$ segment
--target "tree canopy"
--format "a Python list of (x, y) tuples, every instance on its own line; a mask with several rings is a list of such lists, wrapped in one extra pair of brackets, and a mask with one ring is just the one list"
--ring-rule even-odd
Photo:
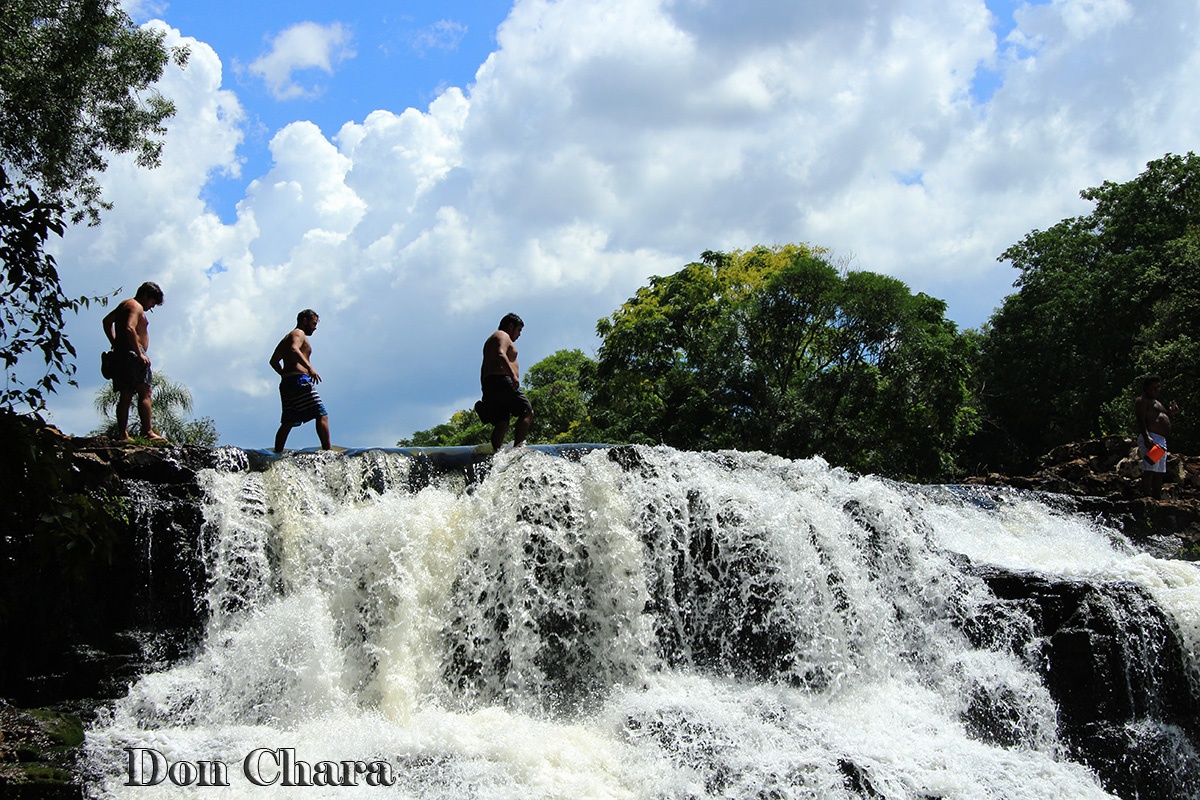
[[(594, 442), (663, 443), (684, 449), (758, 449), (793, 458), (821, 454), (833, 463), (858, 470), (911, 478), (943, 477), (954, 472), (957, 444), (974, 429), (975, 415), (969, 387), (974, 338), (959, 333), (944, 317), (944, 302), (912, 292), (899, 280), (870, 272), (841, 270), (827, 261), (823, 252), (801, 244), (730, 253), (708, 252), (673, 275), (654, 278), (596, 328), (603, 340), (596, 361), (577, 350), (558, 351), (527, 370), (524, 380), (536, 415), (529, 443)], [(487, 440), (488, 428), (464, 410), (445, 424), (416, 434), (401, 445), (470, 444)]]
[(820, 251), (801, 244), (729, 253), (708, 252), (673, 275), (654, 279), (599, 326), (598, 383), (604, 387), (592, 409), (601, 429), (610, 439), (657, 442), (690, 449), (758, 449), (794, 458), (821, 454), (833, 463), (859, 470), (915, 478), (944, 474), (953, 468), (955, 447), (976, 423), (969, 389), (971, 344), (944, 315), (945, 302), (911, 291), (898, 279), (871, 272), (838, 270)]
[(1130, 434), (1132, 401), (1149, 373), (1162, 376), (1166, 395), (1186, 410), (1172, 422), (1172, 449), (1195, 450), (1200, 432), (1191, 420), (1200, 405), (1200, 159), (1191, 154), (1163, 156), (1127, 183), (1106, 182), (1080, 193), (1096, 205), (1092, 212), (1030, 233), (999, 256), (1019, 270), (1015, 288), (981, 331), (959, 331), (945, 316), (945, 302), (917, 292), (889, 276), (837, 267), (822, 249), (796, 244), (725, 253), (710, 251), (672, 275), (653, 278), (596, 327), (602, 341), (595, 361), (574, 350), (559, 353), (528, 371), (536, 413), (547, 414), (542, 441), (576, 440), (664, 444), (686, 449), (759, 449), (789, 457), (824, 456), (831, 462), (859, 471), (920, 480), (951, 478), (965, 470), (1024, 468), (1056, 446), (1104, 434)]
[[(1148, 164), (1144, 172), (1125, 184), (1109, 182), (1080, 192), (1083, 198), (1096, 202), (1092, 214), (1063, 220), (1049, 229), (1033, 231), (1000, 255), (1020, 271), (1015, 288), (989, 322), (982, 344), (980, 382), (991, 439), (986, 456), (992, 462), (1020, 464), (1066, 442), (1131, 430), (1131, 406), (1141, 375), (1161, 372), (1167, 388), (1187, 409), (1200, 394), (1195, 366), (1200, 350), (1200, 287), (1200, 159), (1190, 153), (1186, 156), (1169, 155)], [(1183, 446), (1194, 446), (1194, 431), (1184, 416), (1174, 433)]]
[[(44, 251), (49, 236), (64, 234), (65, 221), (97, 223), (105, 207), (97, 175), (106, 168), (108, 154), (132, 152), (143, 167), (159, 164), (165, 120), (175, 112), (173, 104), (152, 88), (171, 58), (183, 65), (188, 51), (165, 48), (162, 33), (137, 27), (116, 0), (0, 0), (0, 196), (0, 254), (5, 262), (0, 287), (6, 301), (0, 320), (0, 359), (4, 362), (6, 385), (0, 393), (0, 406), (41, 408), (63, 376), (71, 383), (75, 351), (62, 332), (63, 313), (77, 311), (98, 298), (70, 298), (63, 292), (54, 258)], [(39, 352), (45, 361), (45, 375), (28, 387), (16, 375), (17, 362), (29, 352)]]
[[(546, 444), (600, 441), (589, 415), (592, 388), (594, 384), (595, 363), (578, 349), (557, 351), (526, 370), (523, 381), (536, 412), (534, 423), (526, 440), (531, 444)], [(427, 430), (419, 431), (397, 442), (399, 447), (426, 447), (476, 445), (490, 441), (492, 427), (482, 422), (473, 410), (460, 410), (451, 415), (450, 420)]]
[(591, 418), (590, 408), (596, 380), (596, 363), (578, 349), (558, 351), (536, 363), (527, 371), (524, 379), (530, 400), (535, 410), (535, 419), (529, 435), (532, 442), (552, 444), (600, 441), (600, 435)]

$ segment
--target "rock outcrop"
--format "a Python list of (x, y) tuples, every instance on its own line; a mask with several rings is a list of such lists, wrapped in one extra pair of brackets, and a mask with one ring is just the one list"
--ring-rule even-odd
[(1092, 514), (1123, 531), (1131, 540), (1160, 557), (1200, 560), (1200, 458), (1172, 453), (1168, 457), (1168, 471), (1161, 499), (1156, 501), (1145, 497), (1142, 492), (1140, 463), (1135, 446), (1128, 437), (1112, 436), (1060, 446), (1042, 457), (1034, 473), (1024, 476), (992, 474), (967, 478), (965, 484), (1004, 486), (1059, 495), (1069, 499), (1069, 504), (1080, 512)]
[[(126, 683), (148, 666), (176, 661), (197, 642), (204, 620), (204, 521), (198, 472), (241, 458), (235, 469), (265, 469), (237, 450), (129, 445), (102, 438), (68, 438), (46, 426), (33, 435), (67, 460), (61, 491), (111, 499), (125, 509), (126, 523), (100, 557), (80, 560), (87, 569), (77, 574), (49, 567), (31, 530), (0, 529), (0, 612), (0, 694), (21, 707), (66, 703), (86, 719), (88, 705), (120, 694)], [(1188, 797), (1200, 790), (1197, 779), (1200, 708), (1178, 669), (1183, 660), (1179, 638), (1143, 594), (1125, 585), (1099, 587), (994, 569), (978, 570), (991, 589), (997, 618), (1018, 612), (1029, 617), (1028, 639), (1009, 643), (1017, 655), (1036, 649), (1046, 685), (1060, 707), (1060, 734), (1072, 757), (1094, 769), (1109, 790), (1122, 797)], [(1167, 557), (1200, 558), (1200, 459), (1173, 456), (1162, 501), (1141, 497), (1138, 456), (1127, 438), (1111, 437), (1056, 448), (1027, 476), (985, 475), (964, 482), (1054, 494), (1054, 502), (1103, 518), (1150, 552)], [(0, 750), (0, 791), (15, 781), (4, 767), (11, 760), (48, 765), (60, 782), (64, 763), (47, 754), (60, 744), (45, 731), (57, 718), (47, 721), (0, 703), (0, 743), (21, 743)], [(996, 699), (983, 694), (965, 722), (977, 738), (1004, 747), (1018, 743)], [(743, 655), (750, 674), (774, 674), (778, 642), (761, 641)], [(847, 761), (844, 771), (863, 797), (875, 793), (859, 768)], [(984, 616), (970, 621), (968, 633), (982, 647), (992, 627)], [(610, 456), (625, 469), (637, 469), (637, 450), (619, 447)], [(445, 464), (429, 464), (427, 470), (414, 470), (414, 480), (425, 481)], [(1127, 622), (1122, 610), (1146, 606), (1136, 623)], [(473, 456), (463, 468), (486, 470)], [(556, 519), (561, 513), (556, 507), (543, 512)], [(531, 520), (544, 511), (530, 507)]]

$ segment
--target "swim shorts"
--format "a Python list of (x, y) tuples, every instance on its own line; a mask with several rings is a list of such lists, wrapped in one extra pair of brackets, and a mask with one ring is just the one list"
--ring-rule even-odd
[(521, 416), (533, 410), (530, 402), (523, 392), (515, 385), (511, 377), (502, 375), (489, 375), (482, 378), (482, 400), (475, 404), (475, 409), (481, 420), (486, 424), (499, 424), (514, 416)]
[(123, 351), (113, 351), (110, 361), (113, 388), (118, 392), (136, 392), (141, 385), (152, 386), (152, 370), (149, 364), (143, 364), (139, 354), (128, 350)]
[[(1144, 441), (1143, 436), (1139, 434), (1138, 439), (1138, 450), (1141, 461), (1142, 472), (1166, 473), (1167, 455), (1165, 452), (1157, 461), (1151, 461), (1147, 454), (1147, 448)], [(1166, 438), (1156, 433), (1149, 433), (1153, 444), (1157, 444), (1166, 450)]]
[(310, 376), (302, 374), (290, 374), (282, 377), (279, 388), (282, 408), (281, 423), (297, 427), (308, 421), (327, 416), (327, 411), (314, 385)]

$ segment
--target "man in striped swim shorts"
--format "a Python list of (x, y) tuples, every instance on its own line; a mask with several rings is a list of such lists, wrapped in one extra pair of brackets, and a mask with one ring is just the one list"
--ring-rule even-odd
[(269, 362), (273, 370), (281, 376), (279, 388), (282, 408), (281, 423), (275, 438), (275, 452), (282, 452), (291, 429), (311, 420), (316, 420), (316, 430), (323, 450), (330, 450), (331, 446), (328, 413), (315, 387), (322, 379), (311, 363), (311, 346), (307, 338), (317, 329), (319, 317), (315, 311), (307, 309), (297, 314), (297, 327), (284, 337), (276, 347)]

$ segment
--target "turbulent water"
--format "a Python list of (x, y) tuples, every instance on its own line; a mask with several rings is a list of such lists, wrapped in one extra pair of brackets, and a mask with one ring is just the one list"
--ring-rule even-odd
[[(1140, 585), (1164, 611), (1183, 641), (1189, 685), (1200, 688), (1200, 569), (1137, 553), (1111, 530), (1016, 494), (974, 496), (959, 489), (915, 487), (851, 475), (817, 460), (789, 461), (762, 455), (623, 448), (593, 451), (576, 461), (532, 451), (501, 454), (478, 484), (451, 476), (418, 491), (410, 489), (411, 460), (397, 453), (291, 455), (261, 472), (238, 469), (204, 472), (208, 628), (193, 658), (139, 679), (87, 734), (89, 789), (103, 796), (530, 798), (1109, 798), (1089, 769), (1069, 759), (1058, 733), (1058, 709), (1039, 674), (1037, 647), (1004, 645), (1027, 639), (1031, 621), (1018, 610), (997, 617), (996, 599), (971, 563), (1065, 578)], [(980, 729), (979, 698), (986, 698), (1003, 731)], [(279, 769), (284, 751), (316, 775)], [(990, 619), (986, 646), (970, 634), (972, 622)], [(178, 786), (202, 777), (231, 787)], [(331, 786), (285, 787), (288, 778)], [(392, 786), (370, 786), (371, 769)]]

